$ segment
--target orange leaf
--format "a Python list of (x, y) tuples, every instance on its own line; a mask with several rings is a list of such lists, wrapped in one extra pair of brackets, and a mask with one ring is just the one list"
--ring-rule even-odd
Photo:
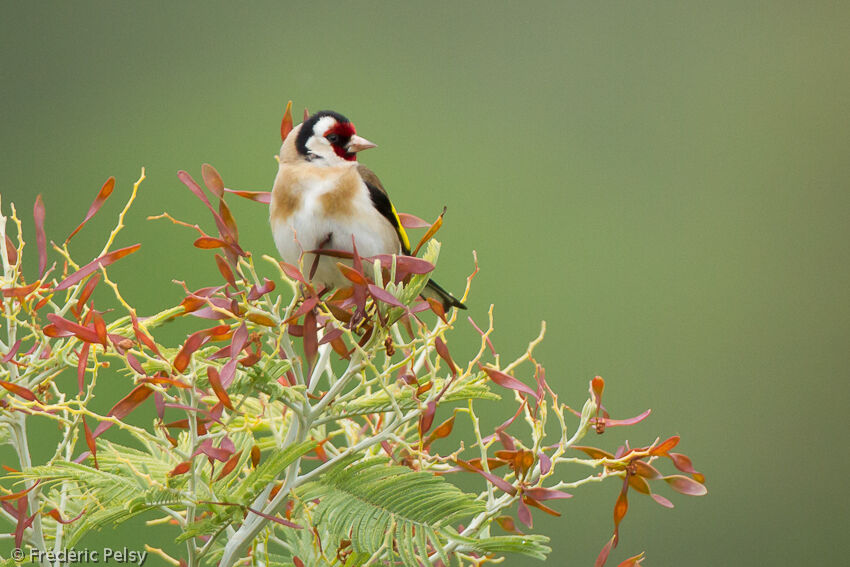
[(111, 176), (105, 182), (98, 193), (88, 211), (84, 219), (65, 240), (66, 245), (70, 240), (96, 213), (106, 200), (113, 192), (115, 184), (115, 178)]
[(442, 226), (443, 218), (446, 212), (446, 207), (444, 207), (443, 210), (439, 216), (419, 242), (412, 254), (412, 256), (416, 256), (421, 247), (430, 239), (435, 235)]
[(453, 377), (457, 377), (457, 371), (456, 366), (452, 359), (447, 346), (444, 341), (439, 337), (435, 337), (435, 349), (438, 354), (449, 366), (451, 373)]
[(36, 198), (33, 211), (33, 215), (36, 229), (36, 240), (38, 252), (39, 264), (39, 277), (43, 276), (46, 266), (47, 259), (46, 242), (46, 237), (44, 229), (45, 211), (45, 207), (40, 193)]
[(86, 443), (91, 453), (94, 460), (95, 468), (99, 468), (96, 453), (96, 443), (93, 435), (91, 431), (84, 418), (83, 417), (84, 434)]
[[(139, 384), (126, 396), (113, 406), (106, 416), (114, 417), (120, 420), (124, 418), (145, 400), (154, 391), (145, 384)], [(104, 421), (99, 423), (92, 436), (96, 438), (101, 434), (114, 424), (113, 423)]]
[(21, 299), (25, 298), (27, 296), (37, 289), (42, 282), (39, 280), (35, 282), (26, 286), (18, 287), (6, 288), (2, 290), (2, 295), (5, 297), (15, 297)]
[(194, 246), (200, 249), (209, 249), (222, 248), (228, 245), (221, 239), (209, 236), (201, 236), (196, 239), (193, 243)]
[(210, 384), (215, 394), (224, 406), (228, 409), (233, 410), (233, 405), (226, 391), (222, 385), (220, 375), (217, 369), (211, 366), (207, 367), (207, 373)]
[(453, 415), (448, 419), (446, 420), (430, 433), (423, 444), (423, 447), (427, 448), (437, 439), (444, 438), (450, 435), (452, 431), (455, 419), (455, 415)]
[(202, 166), (202, 176), (204, 183), (209, 190), (219, 198), (223, 198), (224, 194), (224, 184), (221, 177), (215, 168), (211, 164), (204, 163)]
[(107, 267), (119, 259), (132, 253), (138, 250), (141, 244), (136, 244), (106, 254), (98, 258), (87, 264), (66, 278), (56, 286), (55, 291), (60, 291), (69, 287), (77, 283), (90, 274), (102, 267)]
[(240, 451), (232, 456), (225, 464), (218, 476), (217, 475), (216, 481), (220, 481), (232, 472), (235, 468), (239, 461), (242, 451)]
[(673, 448), (678, 444), (680, 440), (680, 436), (673, 436), (663, 442), (652, 449), (650, 452), (651, 455), (665, 455), (669, 450)]
[(173, 470), (168, 473), (168, 476), (176, 476), (184, 474), (190, 470), (191, 466), (191, 461), (185, 461), (187, 462), (182, 462), (176, 466)]
[(31, 401), (38, 401), (34, 393), (30, 390), (25, 387), (21, 386), (17, 384), (0, 380), (0, 387), (2, 387), (8, 391), (26, 400)]

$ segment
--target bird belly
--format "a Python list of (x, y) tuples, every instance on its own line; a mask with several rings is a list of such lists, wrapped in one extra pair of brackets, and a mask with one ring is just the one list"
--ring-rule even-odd
[(329, 214), (323, 197), (336, 188), (332, 180), (322, 183), (312, 183), (301, 191), (299, 206), (285, 219), (272, 218), (272, 226), (275, 243), (282, 259), (286, 262), (301, 267), (302, 273), (315, 283), (329, 287), (343, 287), (351, 284), (341, 273), (336, 265), (338, 261), (350, 265), (352, 261), (331, 256), (309, 254), (310, 250), (339, 250), (352, 253), (354, 242), (361, 257), (368, 257), (380, 254), (400, 253), (400, 244), (394, 228), (374, 207), (365, 187), (355, 195), (343, 214)]

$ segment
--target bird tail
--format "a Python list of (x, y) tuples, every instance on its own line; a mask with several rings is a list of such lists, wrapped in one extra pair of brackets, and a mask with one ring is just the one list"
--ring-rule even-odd
[(456, 307), (460, 309), (468, 309), (462, 302), (457, 299), (433, 280), (429, 280), (425, 288), (422, 293), (422, 296), (426, 298), (432, 298), (440, 301), (445, 311), (448, 311), (450, 307)]

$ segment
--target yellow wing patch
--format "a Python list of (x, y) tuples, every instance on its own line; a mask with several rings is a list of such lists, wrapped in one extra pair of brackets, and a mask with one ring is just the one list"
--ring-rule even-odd
[(410, 242), (405, 230), (402, 224), (398, 214), (393, 204), (390, 202), (391, 209), (396, 221), (398, 233), (401, 238), (405, 250), (410, 251)]

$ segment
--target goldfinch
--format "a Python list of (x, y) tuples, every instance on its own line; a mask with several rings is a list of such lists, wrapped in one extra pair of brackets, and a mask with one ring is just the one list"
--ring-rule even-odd
[[(281, 145), (278, 171), (271, 194), (270, 223), (276, 246), (284, 262), (297, 265), (304, 251), (325, 249), (353, 252), (352, 237), (360, 256), (368, 257), (380, 254), (410, 254), (410, 243), (396, 211), (378, 177), (370, 170), (357, 162), (357, 153), (377, 145), (357, 135), (353, 124), (341, 114), (331, 111), (321, 111), (311, 116), (290, 131)], [(312, 282), (331, 288), (350, 285), (337, 266), (338, 258), (324, 255), (304, 254), (303, 263)], [(451, 307), (466, 308), (463, 304), (431, 279), (422, 295), (439, 300), (446, 311)]]

